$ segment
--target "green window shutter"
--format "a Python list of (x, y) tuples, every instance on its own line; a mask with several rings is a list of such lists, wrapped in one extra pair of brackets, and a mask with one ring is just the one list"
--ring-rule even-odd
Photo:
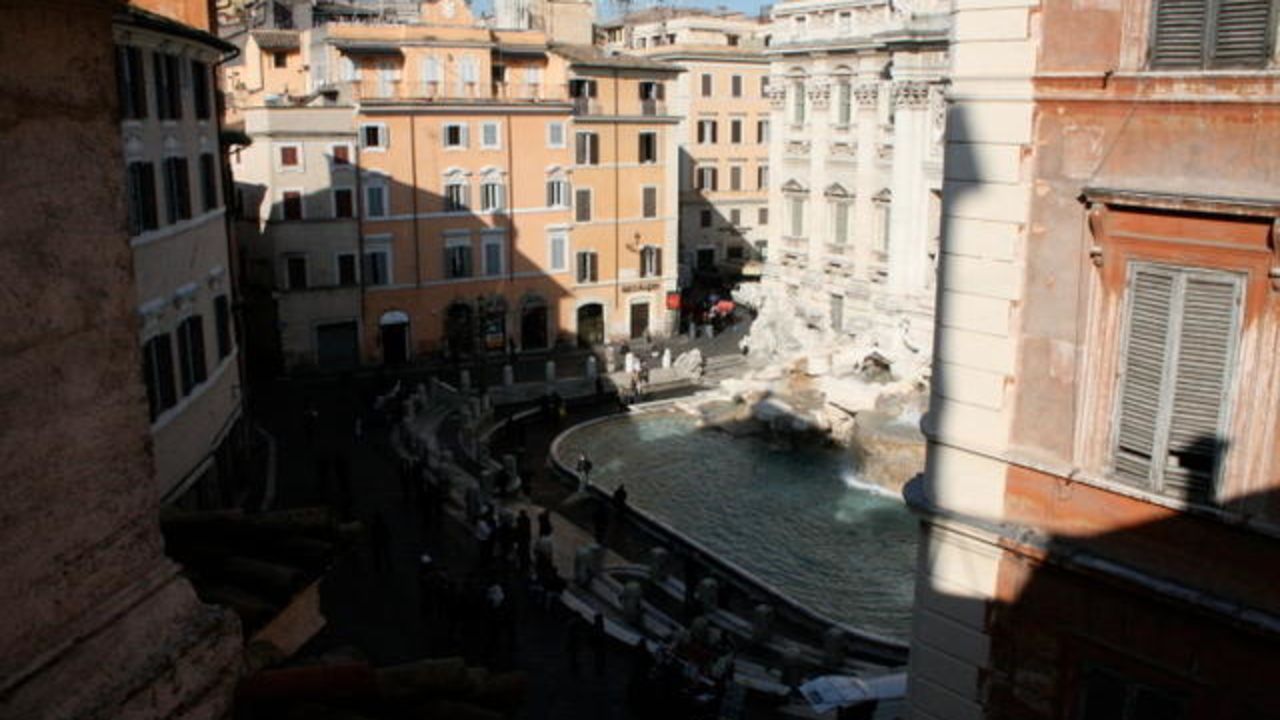
[(1205, 32), (1210, 12), (1209, 0), (1155, 0), (1151, 55), (1151, 67), (1158, 68), (1198, 67), (1204, 64), (1204, 46)]
[(1167, 372), (1166, 359), (1169, 355), (1170, 335), (1169, 330), (1176, 278), (1169, 272), (1145, 267), (1134, 272), (1130, 282), (1130, 307), (1122, 367), (1123, 373), (1117, 421), (1117, 445), (1114, 458), (1114, 469), (1117, 479), (1140, 486), (1147, 486), (1151, 477), (1152, 461), (1158, 450), (1158, 430), (1161, 424), (1162, 406), (1162, 390)]
[(1217, 67), (1241, 66), (1258, 67), (1265, 66), (1269, 55), (1272, 10), (1272, 0), (1217, 0), (1217, 11), (1213, 31), (1212, 54), (1212, 66)]
[(1227, 394), (1238, 335), (1238, 309), (1240, 305), (1240, 283), (1235, 277), (1221, 273), (1184, 275), (1176, 373), (1173, 385), (1172, 413), (1169, 420), (1162, 488), (1164, 493), (1202, 502), (1212, 502), (1214, 480), (1222, 452), (1227, 406)]

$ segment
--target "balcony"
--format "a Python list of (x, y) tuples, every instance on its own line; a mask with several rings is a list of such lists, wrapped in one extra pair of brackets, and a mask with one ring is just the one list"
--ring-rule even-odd
[(661, 116), (666, 115), (666, 109), (665, 105), (662, 101), (651, 99), (642, 99), (640, 102), (640, 114), (643, 116)]
[(554, 100), (553, 93), (548, 92), (548, 88), (540, 84), (494, 82), (492, 86), (492, 95), (495, 99), (509, 101), (531, 101)]
[(604, 115), (602, 104), (594, 98), (586, 97), (572, 97), (573, 111), (573, 115), (583, 116)]

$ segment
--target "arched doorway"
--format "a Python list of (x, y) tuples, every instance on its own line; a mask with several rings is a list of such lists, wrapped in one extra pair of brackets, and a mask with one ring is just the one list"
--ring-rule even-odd
[(383, 313), (379, 320), (380, 337), (384, 364), (393, 366), (406, 363), (409, 359), (410, 337), (408, 315), (401, 311), (390, 311)]
[(445, 319), (445, 335), (446, 347), (451, 354), (458, 355), (468, 355), (472, 353), (475, 335), (474, 320), (474, 314), (470, 305), (460, 302), (456, 302), (447, 307)]
[(577, 314), (577, 333), (579, 345), (585, 347), (603, 344), (605, 340), (605, 327), (603, 306), (597, 302), (578, 307)]
[(520, 330), (521, 346), (522, 350), (534, 350), (545, 349), (548, 345), (548, 309), (544, 301), (538, 297), (530, 297), (525, 300), (521, 313), (521, 325)]

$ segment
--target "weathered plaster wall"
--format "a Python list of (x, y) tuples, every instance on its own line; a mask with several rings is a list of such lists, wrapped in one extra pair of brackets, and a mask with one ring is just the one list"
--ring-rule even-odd
[(131, 256), (124, 224), (123, 167), (115, 108), (111, 21), (117, 2), (37, 2), (7, 7), (0, 35), (0, 130), (5, 148), (0, 265), (5, 281), (0, 314), (8, 320), (0, 358), (0, 556), (0, 707), (6, 717), (214, 717), (226, 710), (239, 647), (237, 624), (229, 613), (201, 605), (162, 550), (139, 352)]

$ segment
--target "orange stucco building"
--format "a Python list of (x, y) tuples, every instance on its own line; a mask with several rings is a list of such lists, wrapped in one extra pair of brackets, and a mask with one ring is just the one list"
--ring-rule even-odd
[(1274, 360), (1280, 331), (1277, 254), (1280, 219), (1280, 109), (1274, 1), (1195, 6), (1173, 0), (1127, 0), (1090, 8), (1064, 3), (957, 4), (953, 44), (933, 400), (925, 425), (931, 441), (926, 475), (907, 495), (925, 517), (912, 648), (910, 701), (915, 718), (1240, 718), (1280, 716), (1280, 696), (1273, 681), (1280, 647), (1280, 446), (1276, 430), (1280, 375)]

